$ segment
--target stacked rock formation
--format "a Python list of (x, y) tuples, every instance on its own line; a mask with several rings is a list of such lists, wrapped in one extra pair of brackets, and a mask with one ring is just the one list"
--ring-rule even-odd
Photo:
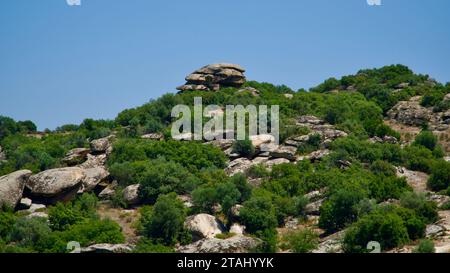
[(234, 87), (238, 88), (242, 86), (246, 81), (244, 74), (245, 70), (241, 66), (234, 64), (211, 64), (213, 65), (208, 65), (194, 72), (186, 77), (186, 84), (177, 88), (178, 90), (183, 91), (217, 91), (223, 87)]

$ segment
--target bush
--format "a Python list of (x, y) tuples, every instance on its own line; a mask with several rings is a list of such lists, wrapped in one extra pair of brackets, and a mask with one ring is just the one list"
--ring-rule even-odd
[(357, 205), (365, 196), (361, 191), (346, 189), (341, 189), (331, 196), (330, 199), (324, 202), (320, 209), (319, 227), (325, 229), (328, 233), (332, 233), (340, 230), (352, 223), (357, 219), (358, 214)]
[(283, 241), (282, 248), (291, 250), (295, 253), (308, 253), (310, 252), (318, 247), (319, 237), (317, 233), (309, 229), (305, 229), (300, 231), (292, 231), (283, 236)]
[(435, 247), (435, 245), (433, 241), (429, 240), (421, 240), (419, 244), (413, 251), (415, 253), (434, 253), (436, 252)]
[(244, 203), (243, 207), (240, 212), (240, 216), (242, 224), (246, 226), (248, 232), (253, 233), (258, 231), (262, 231), (268, 229), (274, 229), (277, 225), (277, 218), (275, 212), (275, 208), (272, 203), (270, 197), (264, 196), (254, 196)]
[(9, 236), (11, 241), (18, 243), (22, 247), (26, 247), (32, 249), (39, 249), (41, 245), (46, 245), (51, 235), (51, 230), (45, 219), (37, 217), (31, 218), (19, 218), (15, 224)]
[(408, 231), (404, 224), (403, 219), (393, 212), (386, 212), (381, 210), (377, 210), (363, 217), (346, 232), (343, 242), (343, 248), (345, 252), (352, 253), (367, 252), (366, 246), (371, 241), (375, 241), (380, 243), (383, 250), (389, 249), (406, 244), (409, 240)]
[(185, 209), (183, 203), (177, 199), (176, 194), (170, 194), (166, 195), (161, 195), (151, 211), (144, 211), (142, 215), (141, 223), (143, 230), (143, 235), (150, 239), (157, 244), (163, 244), (167, 246), (171, 246), (178, 242), (183, 234), (184, 227), (184, 223), (186, 215)]
[(7, 236), (11, 233), (16, 222), (16, 217), (13, 212), (14, 211), (8, 210), (0, 210), (0, 242), (2, 239), (6, 239)]
[(432, 165), (431, 170), (431, 175), (428, 181), (428, 187), (434, 191), (439, 191), (447, 189), (450, 185), (450, 163), (447, 162), (443, 160), (438, 160)]
[(422, 146), (432, 151), (433, 150), (434, 150), (436, 146), (438, 141), (437, 138), (432, 132), (428, 131), (422, 131), (416, 138), (413, 144)]
[(253, 157), (253, 156), (255, 153), (255, 148), (250, 140), (246, 139), (248, 140), (239, 140), (234, 143), (232, 148), (234, 153), (237, 153), (245, 157)]
[(138, 242), (134, 249), (133, 248), (133, 253), (147, 254), (154, 253), (174, 253), (175, 251), (172, 247), (168, 247), (160, 244), (155, 244), (150, 240), (145, 238), (141, 238)]
[(422, 218), (424, 222), (430, 224), (436, 222), (439, 218), (437, 211), (437, 207), (435, 203), (427, 200), (425, 194), (421, 194), (413, 192), (407, 192), (401, 197), (400, 202), (401, 206), (415, 211), (416, 215)]

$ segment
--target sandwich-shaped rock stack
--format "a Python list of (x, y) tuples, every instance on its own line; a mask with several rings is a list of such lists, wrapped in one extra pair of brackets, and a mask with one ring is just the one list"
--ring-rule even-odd
[(242, 86), (246, 81), (244, 74), (245, 70), (241, 66), (234, 64), (211, 64), (213, 65), (208, 65), (194, 72), (186, 77), (186, 84), (177, 88), (178, 90), (183, 91), (217, 91), (223, 87), (234, 87), (238, 88)]

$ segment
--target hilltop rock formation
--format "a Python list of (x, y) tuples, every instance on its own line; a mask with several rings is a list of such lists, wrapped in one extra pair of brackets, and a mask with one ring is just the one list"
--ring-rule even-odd
[(27, 170), (20, 170), (22, 171), (17, 171), (13, 173), (0, 177), (0, 205), (6, 205), (10, 207), (14, 208), (21, 199), (25, 184), (27, 179), (32, 173), (31, 171)]
[(223, 87), (234, 87), (238, 88), (242, 86), (246, 81), (244, 74), (245, 70), (241, 66), (234, 64), (228, 64), (222, 63), (220, 64), (214, 64), (208, 65), (197, 70), (191, 74), (186, 77), (186, 84), (177, 88), (178, 90), (183, 91), (217, 91)]

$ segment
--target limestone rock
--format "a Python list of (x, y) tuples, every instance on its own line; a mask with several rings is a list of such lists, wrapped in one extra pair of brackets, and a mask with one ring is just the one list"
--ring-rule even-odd
[(193, 234), (194, 240), (198, 240), (206, 238), (215, 238), (216, 235), (220, 234), (225, 231), (224, 225), (215, 217), (211, 215), (205, 214), (199, 214), (187, 218), (185, 222), (186, 228)]
[(208, 65), (197, 70), (191, 74), (186, 77), (186, 84), (177, 88), (178, 90), (183, 91), (216, 91), (223, 87), (241, 87), (246, 81), (244, 74), (245, 70), (238, 65), (221, 63), (223, 64), (216, 64)]
[(196, 242), (192, 244), (180, 247), (177, 251), (180, 253), (245, 253), (250, 252), (261, 244), (262, 242), (261, 240), (254, 238), (242, 236), (236, 236), (223, 240), (215, 238), (205, 239)]
[(243, 207), (242, 205), (238, 204), (234, 205), (231, 209), (231, 215), (234, 217), (238, 217), (240, 216), (240, 212)]
[(16, 206), (22, 197), (23, 192), (27, 179), (31, 176), (32, 172), (28, 170), (20, 170), (22, 171), (17, 171), (7, 175), (0, 177), (0, 205), (6, 205), (12, 208)]
[(33, 195), (44, 197), (55, 197), (68, 191), (80, 187), (85, 177), (85, 174), (82, 168), (76, 167), (66, 167), (68, 168), (63, 168), (47, 170), (38, 174), (31, 176), (25, 186), (30, 190)]
[(32, 200), (28, 198), (22, 198), (19, 203), (19, 209), (29, 209), (32, 205)]
[(446, 229), (443, 227), (439, 225), (431, 224), (433, 225), (427, 225), (425, 233), (427, 238), (434, 238), (445, 234)]
[(82, 163), (79, 167), (86, 169), (100, 167), (104, 167), (106, 164), (107, 159), (107, 155), (106, 154), (102, 154), (96, 155), (88, 154), (87, 159), (84, 163)]

